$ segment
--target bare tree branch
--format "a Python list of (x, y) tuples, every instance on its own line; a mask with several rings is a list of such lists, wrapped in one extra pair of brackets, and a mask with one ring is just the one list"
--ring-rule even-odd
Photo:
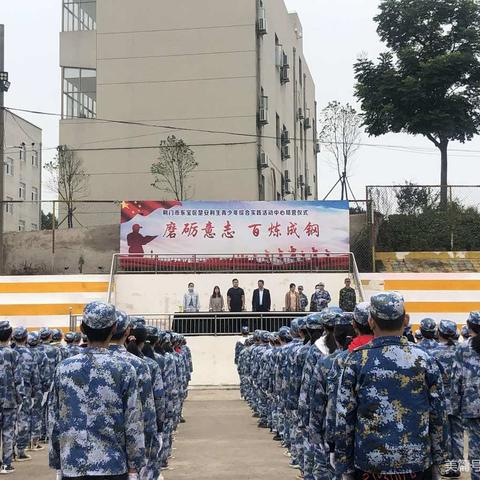
[(190, 187), (188, 184), (188, 180), (198, 165), (194, 158), (194, 152), (182, 139), (178, 139), (173, 135), (168, 137), (166, 141), (162, 141), (160, 145), (160, 155), (157, 162), (151, 165), (151, 169), (154, 179), (153, 187), (173, 194), (176, 200), (188, 200), (190, 193)]
[(88, 188), (88, 176), (85, 172), (82, 161), (65, 145), (57, 146), (57, 155), (54, 161), (48, 163), (43, 167), (50, 173), (50, 178), (47, 185), (51, 191), (57, 194), (59, 198), (65, 205), (67, 212), (66, 216), (68, 228), (73, 228), (73, 223), (75, 208), (75, 202), (87, 196)]

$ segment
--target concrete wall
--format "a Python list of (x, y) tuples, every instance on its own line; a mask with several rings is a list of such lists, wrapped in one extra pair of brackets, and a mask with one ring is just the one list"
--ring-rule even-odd
[[(92, 273), (109, 273), (111, 266), (112, 256), (114, 252), (118, 251), (119, 243), (119, 225), (106, 225), (105, 226), (56, 230), (54, 248), (52, 232), (46, 230), (42, 231), (9, 233), (4, 236), (4, 258), (5, 272), (11, 274), (65, 274)], [(83, 266), (79, 265), (83, 260)]]
[(231, 280), (238, 277), (241, 287), (245, 290), (247, 310), (251, 310), (251, 303), (253, 291), (257, 286), (257, 281), (262, 278), (265, 282), (265, 288), (270, 289), (272, 300), (272, 310), (282, 311), (284, 304), (284, 298), (291, 282), (304, 286), (307, 297), (313, 293), (315, 284), (322, 281), (326, 284), (326, 289), (331, 293), (332, 299), (331, 306), (338, 305), (338, 292), (343, 286), (344, 274), (330, 274), (295, 273), (229, 274), (221, 273), (217, 274), (203, 274), (121, 275), (117, 275), (115, 281), (115, 297), (117, 305), (128, 312), (154, 313), (166, 313), (177, 312), (182, 304), (184, 294), (187, 290), (188, 283), (193, 281), (200, 296), (201, 311), (208, 311), (209, 298), (212, 293), (214, 286), (219, 285), (226, 302), (226, 292), (232, 285)]
[(192, 352), (194, 367), (191, 384), (193, 386), (221, 386), (238, 385), (239, 379), (234, 360), (234, 352), (236, 343), (241, 337), (231, 336), (233, 337), (188, 337), (188, 344)]

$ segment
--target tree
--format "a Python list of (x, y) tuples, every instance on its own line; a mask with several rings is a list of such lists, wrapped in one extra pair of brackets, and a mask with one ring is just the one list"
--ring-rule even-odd
[(323, 110), (321, 115), (320, 122), (321, 126), (319, 134), (320, 141), (325, 146), (326, 150), (332, 154), (334, 158), (339, 177), (338, 181), (334, 186), (331, 191), (335, 188), (339, 182), (341, 185), (341, 200), (348, 199), (348, 190), (350, 187), (347, 174), (350, 160), (358, 149), (361, 135), (361, 128), (362, 120), (353, 107), (348, 104), (343, 105), (336, 101), (332, 101)]
[(157, 162), (151, 165), (151, 172), (154, 176), (154, 182), (152, 186), (158, 189), (172, 193), (176, 200), (188, 200), (190, 193), (190, 186), (188, 183), (189, 178), (198, 165), (194, 158), (194, 152), (182, 139), (178, 139), (174, 135), (167, 137), (167, 141), (162, 141), (160, 145), (160, 155)]
[(441, 160), (441, 207), (446, 209), (448, 198), (447, 194), (448, 176), (448, 146), (450, 141), (468, 142), (479, 131), (480, 97), (480, 7), (475, 0), (382, 0), (379, 7), (381, 12), (373, 19), (378, 23), (377, 33), (388, 48), (387, 52), (380, 54), (377, 64), (366, 58), (359, 58), (355, 64), (356, 94), (361, 103), (364, 123), (367, 133), (377, 136), (392, 132), (404, 132), (415, 135), (423, 135), (439, 149)]
[(85, 197), (88, 190), (88, 176), (83, 168), (83, 163), (66, 145), (62, 145), (57, 148), (57, 155), (54, 161), (47, 163), (44, 167), (50, 175), (48, 182), (50, 189), (58, 194), (59, 200), (65, 205), (67, 224), (68, 228), (73, 228), (74, 213), (76, 209), (75, 202)]
[[(53, 213), (49, 211), (46, 215), (42, 209), (41, 214), (41, 230), (49, 230), (53, 229)], [(55, 218), (55, 226), (59, 225), (58, 224), (58, 220), (59, 219)]]
[(419, 186), (413, 183), (406, 182), (405, 185), (398, 189), (395, 193), (398, 206), (398, 211), (400, 214), (411, 215), (417, 215), (425, 213), (429, 210), (436, 208), (437, 204), (437, 199), (430, 187)]

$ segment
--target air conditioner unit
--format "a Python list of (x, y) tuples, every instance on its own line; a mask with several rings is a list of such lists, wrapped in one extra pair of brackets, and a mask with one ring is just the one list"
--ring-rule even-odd
[(310, 129), (311, 127), (311, 122), (310, 117), (309, 119), (308, 117), (304, 119), (304, 129)]
[(304, 114), (303, 109), (304, 108), (300, 107), (298, 109), (298, 119), (304, 119)]
[(282, 155), (282, 159), (285, 160), (290, 158), (290, 150), (288, 145), (284, 145), (283, 147), (282, 145), (281, 151)]
[(261, 125), (265, 125), (269, 123), (268, 116), (268, 110), (265, 108), (260, 108), (259, 113), (259, 122)]
[(305, 192), (307, 197), (313, 195), (311, 186), (307, 186)]
[(282, 85), (286, 83), (290, 82), (289, 75), (289, 66), (287, 65), (285, 65), (281, 67), (280, 74), (280, 80)]
[(288, 130), (284, 129), (282, 132), (281, 139), (282, 141), (282, 145), (286, 145), (290, 144), (290, 139)]
[(264, 15), (264, 11), (261, 16), (258, 18), (257, 25), (257, 31), (259, 35), (264, 35), (268, 33), (267, 30), (267, 21)]
[(262, 151), (259, 155), (259, 167), (260, 169), (264, 169), (268, 167), (269, 163), (269, 159), (267, 154), (266, 153)]

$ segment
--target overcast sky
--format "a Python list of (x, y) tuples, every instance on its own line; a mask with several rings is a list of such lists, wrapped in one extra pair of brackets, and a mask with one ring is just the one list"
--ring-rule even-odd
[[(353, 93), (354, 78), (352, 66), (358, 54), (365, 52), (370, 57), (376, 57), (383, 49), (376, 34), (376, 26), (373, 20), (379, 2), (375, 0), (285, 0), (289, 9), (298, 12), (303, 25), (305, 54), (315, 81), (318, 105), (322, 109), (331, 99), (355, 104)], [(61, 24), (61, 0), (0, 0), (0, 22), (6, 25), (6, 68), (10, 73), (11, 89), (6, 96), (6, 106), (54, 112), (60, 112), (60, 74), (58, 54), (58, 41)], [(350, 180), (357, 198), (365, 198), (365, 184), (400, 184), (406, 180), (428, 184), (437, 184), (440, 176), (439, 170), (440, 160), (436, 150), (429, 141), (420, 137), (393, 134), (376, 138), (363, 135), (362, 141), (375, 146), (363, 146), (356, 155)], [(478, 184), (480, 177), (480, 142), (477, 138), (466, 145), (451, 145), (455, 149), (466, 149), (470, 152), (450, 152), (450, 184)], [(22, 114), (29, 120), (43, 128), (43, 142), (45, 148), (54, 148), (58, 143), (58, 118)], [(322, 151), (319, 157), (320, 164), (319, 181), (320, 195), (325, 194), (336, 181), (336, 175)], [(46, 150), (44, 154), (44, 162), (54, 156), (54, 150)], [(400, 151), (392, 146), (412, 147), (412, 151)]]

